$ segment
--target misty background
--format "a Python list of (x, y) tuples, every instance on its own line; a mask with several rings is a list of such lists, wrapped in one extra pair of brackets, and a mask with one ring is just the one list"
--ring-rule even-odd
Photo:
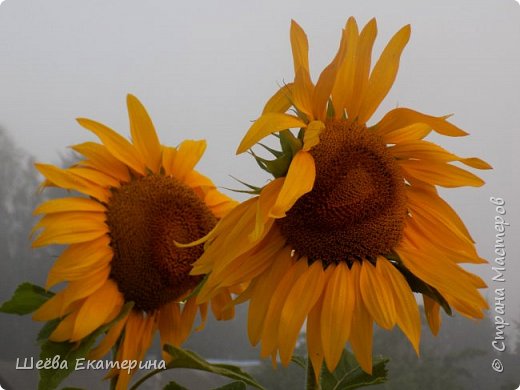
[[(0, 7), (0, 303), (9, 298), (18, 284), (25, 281), (42, 284), (59, 248), (31, 250), (29, 236), (34, 206), (53, 193), (38, 194), (37, 188), (40, 180), (31, 164), (36, 161), (61, 165), (71, 157), (66, 146), (96, 139), (75, 122), (75, 117), (86, 117), (103, 122), (124, 135), (129, 135), (125, 96), (133, 92), (149, 110), (162, 143), (175, 145), (187, 138), (208, 140), (208, 148), (197, 168), (223, 187), (238, 188), (231, 175), (261, 186), (267, 180), (251, 157), (234, 155), (238, 143), (267, 100), (280, 84), (293, 78), (289, 33), (290, 19), (297, 20), (309, 37), (311, 73), (315, 78), (336, 52), (341, 30), (349, 16), (355, 16), (360, 26), (376, 16), (378, 24), (377, 54), (403, 24), (412, 24), (412, 37), (403, 54), (397, 81), (370, 123), (375, 123), (385, 112), (399, 104), (433, 115), (455, 114), (450, 120), (471, 134), (466, 138), (429, 137), (459, 155), (482, 157), (495, 169), (476, 173), (486, 181), (485, 187), (440, 190), (466, 223), (477, 244), (480, 255), (491, 264), (465, 268), (483, 277), (490, 288), (484, 292), (491, 306), (488, 319), (479, 322), (457, 317), (444, 319), (440, 335), (434, 338), (424, 329), (420, 360), (399, 332), (376, 332), (375, 350), (391, 358), (389, 383), (379, 388), (406, 389), (423, 382), (422, 388), (470, 388), (513, 389), (520, 383), (517, 334), (520, 317), (520, 297), (519, 192), (520, 103), (520, 6), (513, 0), (444, 0), (433, 2), (411, 0), (283, 1), (246, 2), (237, 0), (188, 2), (119, 0), (50, 0), (44, 1), (6, 0)], [(212, 321), (204, 331), (193, 336), (186, 345), (206, 357), (249, 361), (268, 388), (301, 388), (297, 381), (304, 377), (297, 367), (272, 372), (269, 361), (258, 361), (258, 351), (249, 346), (246, 333), (246, 306), (240, 306), (236, 320), (223, 324)], [(36, 334), (40, 326), (28, 318), (0, 314), (0, 384), (6, 389), (36, 387), (37, 371), (15, 371), (15, 357), (37, 356)], [(493, 282), (495, 207), (488, 201), (491, 196), (504, 198), (509, 227), (506, 233), (506, 282)], [(507, 351), (499, 355), (491, 346), (495, 332), (493, 307), (494, 289), (506, 288)], [(89, 374), (76, 373), (70, 384), (95, 388), (100, 383)], [(498, 356), (503, 360), (505, 371), (500, 375), (491, 370), (491, 361)], [(218, 378), (196, 378), (199, 388), (209, 388)], [(183, 372), (178, 382), (189, 377)], [(237, 200), (245, 197), (231, 193)]]

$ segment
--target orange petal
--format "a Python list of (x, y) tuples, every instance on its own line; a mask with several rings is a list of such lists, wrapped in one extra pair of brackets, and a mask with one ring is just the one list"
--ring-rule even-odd
[[(281, 313), (278, 334), (278, 341), (281, 361), (285, 366), (289, 363), (301, 328), (308, 314), (323, 292), (325, 281), (325, 273), (322, 265), (320, 261), (315, 261), (310, 267), (299, 276), (288, 293)], [(306, 261), (304, 258), (298, 261)]]
[(75, 151), (85, 156), (88, 160), (82, 161), (79, 163), (82, 165), (89, 166), (112, 176), (122, 182), (127, 182), (131, 180), (127, 166), (112, 155), (104, 145), (92, 142), (86, 142), (70, 147)]
[(375, 18), (372, 18), (365, 26), (359, 35), (356, 54), (357, 62), (355, 66), (355, 72), (353, 90), (352, 94), (353, 98), (349, 107), (348, 116), (354, 118), (358, 116), (360, 107), (366, 92), (369, 80), (369, 76), (371, 65), (371, 57), (373, 45), (377, 34), (377, 26)]
[(71, 338), (72, 341), (77, 341), (88, 335), (106, 322), (110, 315), (115, 310), (120, 311), (123, 304), (124, 299), (122, 295), (119, 291), (115, 282), (108, 278), (104, 285), (103, 285), (86, 299), (78, 312)]
[(383, 278), (388, 284), (393, 293), (394, 300), (396, 311), (396, 320), (397, 324), (408, 338), (412, 344), (418, 355), (419, 349), (421, 326), (420, 316), (417, 304), (413, 292), (402, 274), (384, 258), (380, 256), (377, 260), (376, 266), (379, 270)]
[(353, 285), (352, 287), (355, 293), (355, 305), (350, 338), (350, 342), (354, 353), (358, 362), (363, 370), (369, 374), (372, 374), (372, 352), (373, 320), (363, 302), (360, 286), (360, 275), (361, 267), (358, 262), (354, 262), (351, 269)]
[(410, 25), (406, 25), (394, 35), (385, 48), (371, 73), (367, 88), (359, 112), (359, 123), (366, 123), (370, 118), (389, 91), (395, 80), (399, 67), (400, 57), (404, 48), (409, 41), (411, 30)]
[(435, 117), (418, 112), (408, 108), (400, 107), (390, 111), (373, 127), (378, 135), (384, 135), (392, 131), (417, 123), (423, 123), (428, 125), (438, 133), (449, 136), (464, 136), (469, 134), (450, 123), (446, 120), (447, 116), (441, 117)]
[(155, 173), (159, 172), (161, 165), (161, 146), (153, 124), (145, 108), (139, 100), (134, 96), (128, 93), (127, 98), (127, 102), (130, 125), (131, 136), (135, 147), (143, 158), (146, 165), (149, 168)]
[(77, 120), (80, 125), (96, 134), (111, 154), (123, 163), (142, 175), (146, 175), (146, 168), (141, 156), (133, 145), (123, 137), (103, 124), (84, 118), (78, 118)]
[(465, 170), (446, 163), (441, 163), (424, 160), (399, 160), (398, 162), (400, 166), (406, 174), (430, 184), (449, 188), (456, 187), (469, 186), (478, 187), (483, 185), (484, 181), (477, 176)]
[(352, 287), (353, 285), (351, 272), (345, 262), (340, 262), (336, 267), (329, 266), (333, 271), (328, 279), (323, 298), (323, 307), (321, 317), (321, 338), (323, 345), (323, 350), (327, 366), (330, 372), (334, 371), (338, 363), (350, 334), (352, 320), (355, 302), (355, 293)]
[(237, 155), (244, 152), (253, 146), (259, 141), (272, 133), (292, 128), (301, 128), (306, 127), (306, 123), (302, 121), (298, 118), (287, 114), (270, 112), (263, 115), (256, 120), (250, 128), (242, 140), (237, 150)]
[(396, 324), (396, 309), (392, 291), (384, 277), (382, 277), (378, 269), (365, 259), (362, 263), (360, 279), (360, 285), (363, 301), (370, 314), (381, 327), (386, 329), (390, 329)]
[(354, 18), (349, 18), (345, 29), (346, 51), (344, 61), (340, 64), (332, 92), (332, 100), (334, 107), (336, 119), (343, 118), (346, 109), (351, 111), (351, 109), (353, 98), (353, 89), (356, 64), (355, 57), (357, 49), (358, 39), (358, 27)]
[(128, 314), (123, 318), (121, 319), (110, 328), (105, 336), (101, 342), (94, 348), (89, 352), (88, 357), (91, 360), (97, 360), (101, 358), (107, 354), (112, 348), (115, 344), (121, 334), (124, 327), (125, 327)]
[(103, 202), (107, 202), (110, 195), (109, 191), (88, 180), (85, 179), (74, 174), (68, 170), (59, 168), (51, 165), (35, 163), (36, 169), (52, 183), (57, 186), (65, 189), (78, 191), (87, 195), (89, 195)]
[(275, 218), (281, 218), (285, 216), (287, 211), (293, 206), (300, 197), (312, 190), (315, 180), (316, 170), (314, 160), (310, 153), (303, 151), (299, 151), (293, 158), (283, 185), (275, 204), (270, 211), (270, 217)]
[(172, 175), (179, 180), (183, 181), (190, 171), (194, 169), (195, 165), (198, 163), (205, 151), (207, 144), (205, 140), (185, 140), (178, 146), (171, 170)]
[(288, 84), (284, 84), (268, 101), (264, 107), (262, 114), (271, 113), (285, 113), (289, 109), (292, 104), (292, 96), (293, 82)]
[(33, 213), (34, 215), (45, 214), (57, 213), (62, 212), (79, 211), (102, 212), (106, 212), (107, 210), (105, 206), (98, 202), (94, 200), (86, 198), (74, 197), (69, 197), (65, 198), (52, 199), (47, 201), (41, 204), (35, 209)]

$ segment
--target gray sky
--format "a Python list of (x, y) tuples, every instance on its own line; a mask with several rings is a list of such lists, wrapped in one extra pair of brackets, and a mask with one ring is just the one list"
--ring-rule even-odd
[[(434, 137), (441, 145), (459, 154), (480, 156), (496, 168), (480, 175), (487, 181), (486, 187), (444, 191), (446, 197), (464, 219), (472, 232), (482, 256), (493, 259), (495, 209), (488, 200), (491, 195), (506, 199), (507, 218), (513, 226), (507, 231), (506, 318), (519, 319), (520, 276), (519, 216), (519, 170), (520, 76), (520, 6), (513, 0), (452, 0), (430, 1), (405, 0), (269, 1), (257, 2), (238, 0), (210, 1), (47, 0), (43, 1), (7, 0), (0, 7), (0, 125), (9, 131), (20, 146), (41, 161), (57, 163), (66, 146), (96, 138), (76, 124), (74, 118), (82, 116), (98, 120), (127, 135), (128, 129), (125, 96), (128, 91), (138, 96), (148, 108), (163, 144), (177, 144), (185, 138), (207, 138), (209, 147), (198, 169), (224, 187), (237, 187), (228, 174), (259, 184), (265, 180), (250, 157), (233, 155), (237, 145), (252, 120), (258, 116), (266, 100), (283, 80), (292, 80), (292, 61), (289, 42), (289, 27), (291, 17), (303, 26), (309, 36), (311, 71), (315, 77), (335, 52), (344, 22), (353, 14), (362, 25), (375, 15), (378, 22), (377, 53), (401, 25), (412, 23), (412, 38), (404, 53), (397, 81), (374, 119), (396, 105), (407, 106), (435, 115), (455, 113), (452, 121), (469, 132), (471, 137), (451, 139)], [(491, 264), (477, 267), (490, 286), (489, 296), (494, 297), (493, 288), (504, 286), (491, 281)]]

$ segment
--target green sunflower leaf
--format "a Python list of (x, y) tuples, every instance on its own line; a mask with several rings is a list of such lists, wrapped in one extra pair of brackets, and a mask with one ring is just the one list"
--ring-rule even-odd
[(65, 387), (65, 388), (60, 389), (62, 390), (84, 390), (83, 388), (69, 387)]
[(0, 312), (21, 315), (25, 315), (33, 312), (55, 294), (39, 286), (28, 283), (24, 283), (19, 285), (10, 300), (3, 303), (0, 307)]
[(270, 173), (276, 178), (286, 176), (287, 173), (292, 160), (292, 158), (284, 154), (280, 157), (273, 160), (265, 161), (266, 170)]
[(295, 136), (290, 130), (284, 130), (280, 132), (280, 144), (282, 148), (283, 153), (290, 158), (296, 154), (301, 149), (303, 145), (302, 141)]
[(284, 154), (283, 153), (282, 151), (279, 151), (269, 147), (267, 145), (260, 143), (257, 144), (265, 149), (275, 157), (279, 157)]
[(361, 369), (352, 353), (345, 348), (337, 366), (333, 373), (329, 372), (324, 364), (323, 366), (320, 380), (322, 390), (331, 390), (335, 389), (350, 390), (372, 385), (383, 383), (387, 380), (388, 371), (385, 365), (389, 362), (389, 358), (379, 357), (375, 357), (373, 361), (372, 375), (368, 374)]
[(240, 381), (235, 381), (214, 389), (212, 390), (246, 390), (246, 385), (244, 382)]
[[(40, 359), (41, 363), (49, 362), (50, 366), (45, 366), (39, 370), (40, 378), (38, 390), (52, 390), (57, 388), (62, 381), (80, 366), (85, 366), (87, 362), (86, 357), (88, 353), (94, 345), (98, 337), (109, 329), (117, 322), (127, 315), (133, 306), (133, 302), (128, 302), (123, 308), (117, 317), (109, 323), (102, 326), (78, 343), (64, 342), (55, 342), (48, 340), (44, 341), (41, 348)], [(47, 329), (44, 333), (43, 328), (38, 337), (43, 337), (46, 332), (52, 333)]]
[(291, 361), (299, 366), (304, 369), (306, 368), (307, 362), (305, 358), (301, 356), (297, 355), (293, 355), (291, 359)]
[(163, 390), (188, 390), (187, 388), (181, 385), (176, 382), (172, 381), (170, 381), (167, 385), (163, 387)]
[(185, 368), (205, 371), (230, 378), (239, 381), (243, 382), (258, 389), (264, 389), (253, 377), (238, 367), (226, 364), (212, 364), (203, 359), (202, 357), (193, 352), (185, 350), (169, 345), (165, 345), (163, 350), (173, 357), (171, 361), (166, 367), (166, 369), (179, 368)]
[(45, 342), (49, 337), (52, 332), (54, 331), (59, 324), (61, 320), (62, 319), (58, 318), (53, 320), (49, 321), (43, 326), (38, 334), (37, 338), (37, 342), (42, 343), (40, 342)]

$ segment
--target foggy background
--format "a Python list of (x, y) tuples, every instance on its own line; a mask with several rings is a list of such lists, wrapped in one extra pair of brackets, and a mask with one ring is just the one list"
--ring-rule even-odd
[[(267, 180), (250, 156), (234, 156), (237, 144), (279, 84), (293, 80), (289, 33), (290, 19), (297, 20), (309, 37), (311, 72), (314, 80), (336, 52), (342, 28), (349, 16), (355, 16), (361, 27), (375, 15), (379, 28), (374, 52), (378, 53), (402, 25), (412, 24), (412, 37), (404, 52), (395, 85), (370, 123), (375, 123), (388, 109), (403, 105), (433, 115), (455, 114), (450, 120), (471, 134), (466, 138), (429, 137), (456, 154), (481, 157), (495, 168), (491, 171), (475, 172), (487, 182), (484, 187), (440, 191), (464, 220), (477, 243), (480, 255), (490, 260), (490, 264), (466, 268), (481, 275), (490, 286), (485, 293), (491, 305), (490, 320), (479, 322), (446, 317), (439, 337), (430, 341), (427, 330), (420, 360), (415, 357), (411, 348), (398, 336), (383, 331), (375, 335), (379, 351), (391, 358), (397, 372), (402, 361), (418, 375), (427, 375), (428, 370), (447, 373), (446, 367), (463, 367), (450, 378), (463, 388), (488, 380), (489, 388), (519, 384), (518, 355), (514, 350), (520, 315), (519, 213), (520, 79), (520, 6), (513, 0), (444, 0), (440, 1), (392, 0), (248, 2), (240, 0), (176, 2), (172, 1), (98, 0), (50, 0), (44, 1), (6, 0), (0, 8), (0, 303), (9, 298), (17, 285), (25, 280), (42, 284), (58, 249), (31, 251), (28, 237), (34, 205), (41, 201), (36, 192), (39, 179), (31, 165), (33, 160), (61, 165), (68, 155), (67, 146), (96, 139), (75, 122), (75, 117), (86, 117), (105, 123), (125, 136), (129, 134), (125, 95), (133, 92), (147, 107), (163, 144), (175, 145), (187, 138), (208, 140), (208, 148), (197, 168), (223, 187), (238, 188), (230, 175), (261, 185)], [(24, 388), (36, 386), (37, 372), (13, 370), (16, 357), (37, 356), (36, 333), (40, 326), (29, 319), (0, 314), (0, 385), (19, 383)], [(237, 359), (258, 359), (258, 353), (247, 344), (244, 307), (239, 308), (242, 314), (230, 324), (213, 324), (188, 342), (205, 357)], [(507, 357), (518, 359), (500, 375), (491, 370), (491, 360), (499, 355), (492, 349), (494, 288), (506, 287)], [(495, 234), (494, 227), (495, 208), (489, 201), (490, 195), (505, 199), (506, 218), (511, 224), (505, 239), (507, 253), (505, 283), (492, 282)], [(390, 380), (391, 388), (404, 388), (400, 378)], [(423, 379), (434, 388), (441, 377)], [(245, 197), (229, 193), (240, 200)]]

